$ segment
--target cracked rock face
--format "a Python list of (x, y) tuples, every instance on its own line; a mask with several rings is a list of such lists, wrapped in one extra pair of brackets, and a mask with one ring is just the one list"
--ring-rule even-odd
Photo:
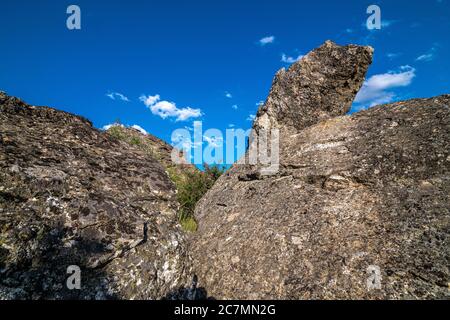
[[(418, 99), (380, 106), (349, 116), (345, 114), (361, 83), (370, 58), (369, 49), (354, 46), (334, 49), (328, 49), (333, 44), (326, 44), (286, 71), (281, 71), (281, 79), (303, 79), (299, 90), (296, 82), (276, 80), (266, 104), (259, 112), (254, 127), (261, 128), (261, 119), (268, 117), (270, 125), (280, 127), (280, 170), (273, 176), (258, 176), (258, 166), (236, 165), (223, 175), (197, 206), (195, 214), (200, 228), (191, 238), (192, 255), (199, 281), (213, 297), (231, 299), (440, 299), (449, 297), (450, 217), (450, 95), (427, 99)], [(317, 82), (321, 75), (307, 67), (311, 58), (318, 67), (323, 62), (327, 79)], [(274, 101), (275, 97), (283, 96), (286, 104)], [(362, 63), (350, 68), (351, 61)], [(340, 59), (334, 60), (333, 56), (341, 54)]]
[[(29, 106), (18, 99), (0, 93), (0, 299), (159, 299), (190, 283), (192, 275), (192, 269), (183, 233), (177, 223), (176, 212), (177, 206), (174, 187), (160, 163), (129, 145), (93, 128), (90, 122), (82, 118), (49, 108)], [(70, 290), (66, 287), (67, 269), (72, 264), (81, 268), (81, 290)]]

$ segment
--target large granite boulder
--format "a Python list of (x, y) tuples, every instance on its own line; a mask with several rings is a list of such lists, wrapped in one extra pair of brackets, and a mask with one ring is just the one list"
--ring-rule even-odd
[(213, 297), (232, 299), (387, 299), (419, 298), (436, 299), (449, 298), (450, 216), (450, 95), (427, 99), (419, 99), (380, 106), (352, 115), (345, 115), (362, 81), (371, 59), (369, 47), (340, 47), (328, 42), (286, 71), (280, 71), (282, 79), (301, 79), (300, 82), (276, 79), (270, 95), (255, 121), (254, 129), (280, 128), (280, 169), (274, 176), (259, 175), (260, 165), (236, 164), (222, 177), (198, 204), (195, 214), (199, 228), (191, 239), (191, 252), (199, 280)]
[[(156, 299), (173, 296), (171, 293), (190, 283), (193, 273), (183, 233), (177, 222), (175, 189), (162, 165), (151, 156), (108, 134), (94, 129), (89, 121), (83, 118), (49, 108), (30, 106), (1, 92), (0, 97), (0, 299)], [(66, 279), (72, 275), (67, 272), (70, 265), (78, 266), (81, 270), (81, 289), (68, 290)]]

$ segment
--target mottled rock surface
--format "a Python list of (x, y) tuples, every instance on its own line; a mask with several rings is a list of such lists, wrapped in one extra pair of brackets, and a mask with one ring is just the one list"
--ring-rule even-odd
[(272, 128), (279, 128), (285, 130), (299, 130), (316, 123), (337, 116), (342, 115), (349, 111), (354, 97), (362, 85), (368, 68), (372, 61), (373, 48), (353, 45), (345, 46), (339, 46), (328, 40), (320, 47), (306, 55), (299, 62), (292, 64), (288, 70), (282, 69), (275, 75), (270, 93), (265, 103), (258, 111), (257, 117), (254, 123), (254, 128), (257, 132), (262, 129), (268, 130)]
[[(258, 175), (259, 166), (236, 165), (223, 175), (197, 206), (195, 215), (200, 228), (191, 238), (194, 267), (201, 283), (215, 298), (250, 299), (440, 299), (449, 298), (450, 218), (450, 95), (427, 99), (418, 99), (380, 106), (350, 116), (345, 115), (368, 65), (370, 49), (354, 47), (326, 49), (334, 44), (328, 43), (291, 68), (283, 77), (303, 80), (302, 90), (291, 89), (297, 84), (276, 81), (266, 104), (262, 107), (254, 124), (257, 131), (268, 118), (281, 129), (280, 148), (280, 170), (273, 176)], [(316, 85), (321, 76), (307, 68), (309, 59), (320, 57), (323, 50), (327, 50), (324, 60), (326, 75), (330, 78)], [(321, 86), (326, 82), (333, 83), (333, 74), (346, 81), (349, 85)], [(274, 103), (274, 90), (286, 94), (286, 104)], [(328, 57), (341, 54), (340, 58), (330, 65)], [(352, 61), (361, 63), (351, 68)]]
[[(191, 283), (193, 273), (183, 233), (177, 223), (175, 189), (162, 165), (149, 155), (106, 133), (94, 129), (86, 119), (49, 108), (29, 106), (18, 99), (0, 93), (0, 299), (105, 299), (110, 298), (133, 299), (160, 299)], [(67, 268), (71, 265), (78, 265), (81, 269), (81, 290), (68, 290), (66, 286)]]

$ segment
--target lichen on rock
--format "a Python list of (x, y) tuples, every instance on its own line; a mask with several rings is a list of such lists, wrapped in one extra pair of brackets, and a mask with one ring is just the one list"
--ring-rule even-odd
[[(164, 168), (154, 157), (106, 133), (94, 129), (89, 120), (50, 108), (30, 106), (20, 100), (1, 93), (0, 101), (0, 298), (9, 299), (159, 299), (189, 284), (193, 276), (191, 262), (187, 249), (184, 233), (177, 222), (177, 204), (175, 189)], [(67, 269), (71, 264), (81, 268), (81, 290), (69, 290), (66, 285)]]

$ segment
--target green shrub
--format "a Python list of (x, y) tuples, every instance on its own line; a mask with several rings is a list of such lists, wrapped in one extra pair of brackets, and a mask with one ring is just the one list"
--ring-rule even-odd
[(141, 140), (137, 137), (132, 137), (130, 140), (130, 144), (132, 145), (139, 146), (141, 144)]
[(185, 172), (183, 178), (176, 174), (174, 170), (169, 170), (169, 174), (172, 180), (175, 184), (178, 190), (177, 197), (180, 204), (179, 220), (184, 229), (191, 232), (197, 230), (197, 225), (194, 216), (195, 207), (198, 201), (202, 198), (224, 171), (224, 167), (214, 166), (204, 165), (205, 171), (194, 170)]
[(188, 217), (181, 218), (183, 217), (179, 217), (179, 221), (182, 227), (185, 231), (191, 232), (195, 232), (197, 229), (197, 225), (196, 220), (192, 217), (188, 216)]
[(112, 136), (120, 140), (123, 140), (125, 137), (124, 133), (121, 127), (116, 125), (111, 127), (110, 127), (107, 132)]

